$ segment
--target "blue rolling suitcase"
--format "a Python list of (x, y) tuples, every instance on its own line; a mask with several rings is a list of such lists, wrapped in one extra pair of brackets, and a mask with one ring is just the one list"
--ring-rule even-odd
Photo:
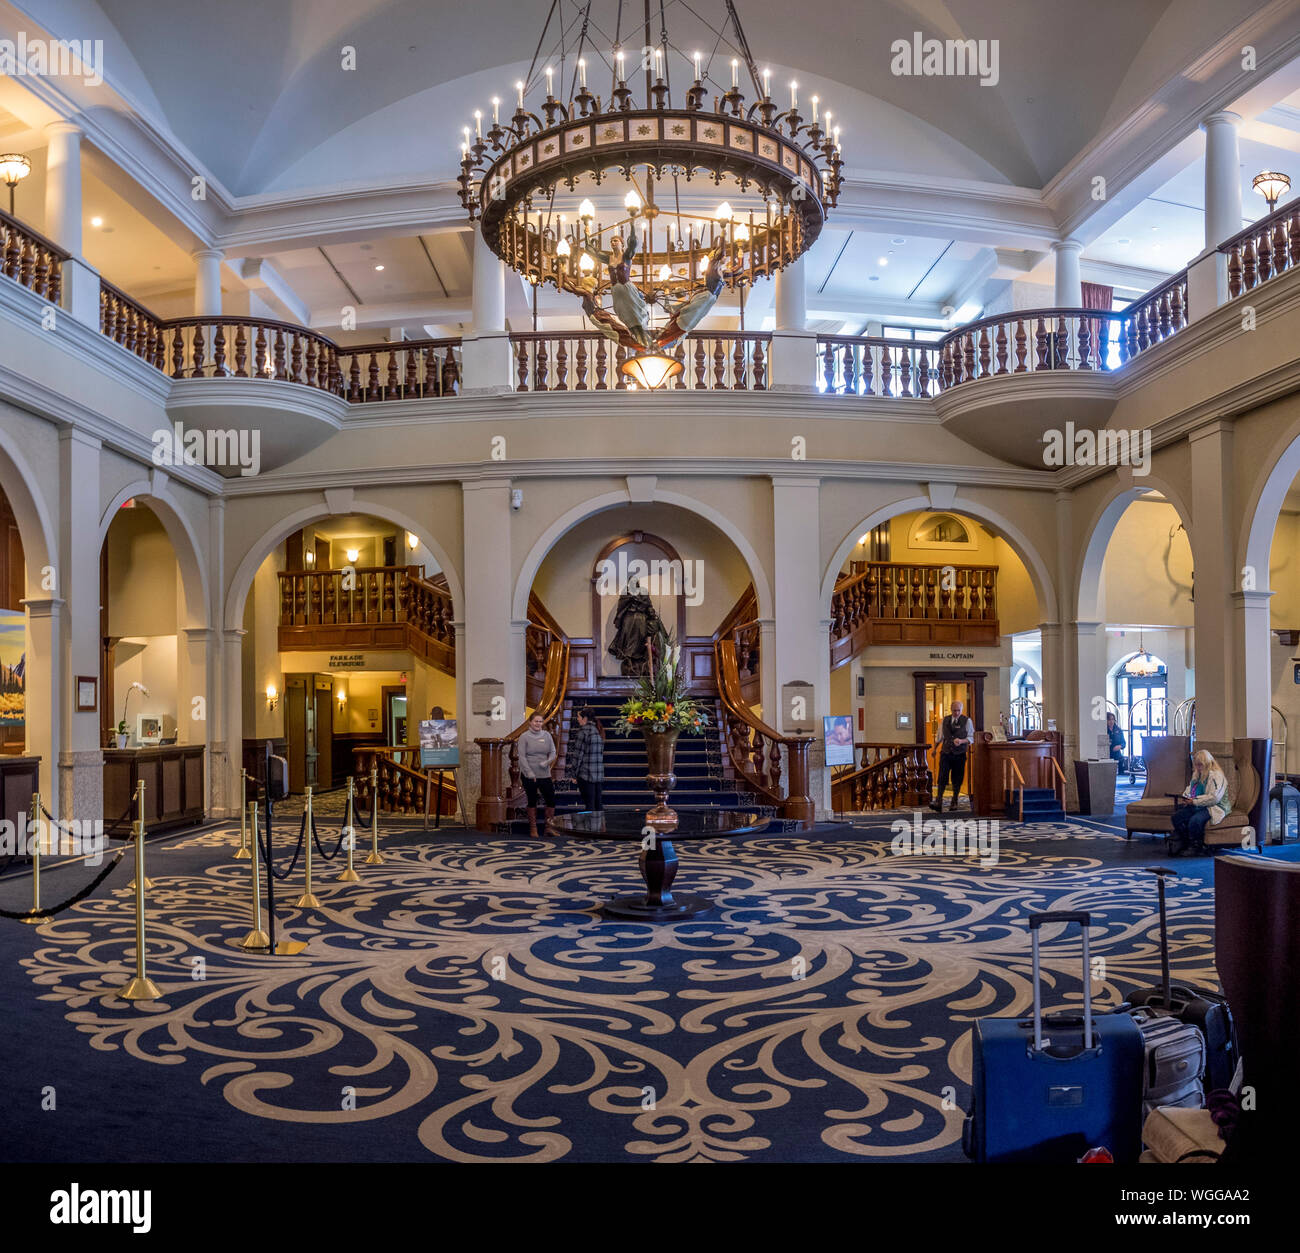
[[(1140, 1154), (1144, 1047), (1140, 1028), (1127, 1013), (1092, 1015), (1088, 928), (1091, 920), (1086, 912), (1048, 912), (1030, 915), (1034, 1003), (1032, 1019), (986, 1018), (977, 1021), (973, 1034), (973, 1107), (964, 1130), (964, 1148), (976, 1162), (1074, 1163), (1092, 1147), (1105, 1146), (1118, 1163), (1136, 1162)], [(1079, 922), (1083, 931), (1083, 1015), (1061, 1013), (1042, 1018), (1038, 930), (1049, 922)]]

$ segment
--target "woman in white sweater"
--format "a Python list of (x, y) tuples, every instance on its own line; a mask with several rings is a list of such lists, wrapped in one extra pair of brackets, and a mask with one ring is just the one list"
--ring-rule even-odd
[(1172, 820), (1174, 831), (1171, 838), (1170, 851), (1172, 856), (1205, 854), (1204, 833), (1207, 826), (1214, 826), (1222, 822), (1229, 808), (1226, 798), (1227, 782), (1224, 772), (1209, 752), (1202, 749), (1193, 754), (1193, 778), (1175, 805)]
[(519, 740), (519, 765), (527, 800), (527, 815), (529, 823), (529, 835), (536, 838), (539, 834), (537, 825), (540, 794), (541, 821), (545, 829), (546, 806), (555, 807), (554, 785), (551, 772), (557, 758), (557, 749), (553, 738), (545, 729), (544, 719), (541, 714), (534, 714), (530, 719), (528, 729), (521, 734)]

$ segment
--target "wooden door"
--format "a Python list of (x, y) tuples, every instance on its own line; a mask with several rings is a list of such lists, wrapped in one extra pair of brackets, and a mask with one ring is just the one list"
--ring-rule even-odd
[(291, 793), (303, 793), (309, 780), (307, 767), (308, 759), (307, 679), (303, 676), (286, 676), (284, 723), (289, 769), (289, 784)]
[(334, 786), (333, 740), (333, 681), (331, 677), (317, 675), (315, 681), (315, 718), (317, 761), (316, 775), (317, 781), (316, 786), (323, 790)]

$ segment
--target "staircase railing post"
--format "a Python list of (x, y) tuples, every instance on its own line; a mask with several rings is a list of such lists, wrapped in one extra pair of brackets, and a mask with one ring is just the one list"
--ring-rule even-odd
[(781, 805), (781, 814), (783, 818), (799, 821), (805, 830), (811, 826), (814, 818), (815, 806), (809, 794), (808, 750), (813, 740), (809, 736), (785, 739), (789, 777), (787, 794)]
[(499, 739), (476, 739), (475, 743), (480, 747), (480, 794), (476, 804), (476, 829), (483, 831), (492, 831), (500, 824), (506, 822), (506, 803), (502, 791), (502, 755), (503, 741)]

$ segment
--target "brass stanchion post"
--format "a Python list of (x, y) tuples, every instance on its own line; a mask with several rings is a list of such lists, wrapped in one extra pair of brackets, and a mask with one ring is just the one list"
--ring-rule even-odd
[(371, 823), (372, 845), (371, 851), (366, 858), (364, 864), (371, 865), (383, 864), (384, 860), (378, 849), (377, 839), (378, 833), (378, 770), (377, 763), (373, 763), (370, 774), (372, 806), (372, 816)]
[(347, 795), (344, 837), (347, 850), (347, 865), (338, 876), (338, 882), (360, 882), (360, 877), (354, 867), (354, 851), (356, 840), (355, 836), (353, 795), (354, 785), (353, 776), (347, 778)]
[[(146, 782), (140, 779), (137, 783), (135, 798), (137, 809), (137, 821), (142, 831), (144, 824), (144, 796), (146, 788)], [(153, 890), (155, 884), (145, 876), (144, 885), (146, 890)], [(133, 878), (128, 885), (129, 890), (135, 890), (137, 881)]]
[(248, 848), (247, 833), (247, 815), (245, 805), (247, 772), (246, 768), (241, 768), (241, 780), (240, 811), (241, 823), (240, 844), (234, 855), (234, 859), (242, 860), (249, 859), (251, 855)]
[(267, 933), (261, 928), (260, 871), (259, 846), (257, 832), (257, 815), (256, 802), (248, 802), (249, 823), (252, 839), (251, 865), (252, 873), (253, 917), (253, 926), (245, 938), (238, 945), (244, 949), (269, 948), (270, 942)]
[(135, 823), (136, 944), (136, 974), (119, 995), (128, 1001), (160, 999), (161, 994), (155, 983), (146, 975), (145, 954), (145, 896), (149, 881), (145, 873), (144, 834), (144, 820), (142, 810)]
[(312, 822), (313, 818), (312, 807), (312, 788), (309, 784), (306, 788), (305, 830), (306, 851), (305, 880), (305, 890), (297, 902), (296, 907), (300, 909), (320, 908), (321, 903), (312, 890), (312, 851), (313, 837)]
[[(36, 792), (32, 796), (30, 830), (35, 833), (30, 835), (33, 869), (33, 897), (32, 914), (41, 909), (40, 892), (40, 793)], [(19, 920), (29, 925), (37, 925), (46, 920), (42, 918), (29, 916)]]

